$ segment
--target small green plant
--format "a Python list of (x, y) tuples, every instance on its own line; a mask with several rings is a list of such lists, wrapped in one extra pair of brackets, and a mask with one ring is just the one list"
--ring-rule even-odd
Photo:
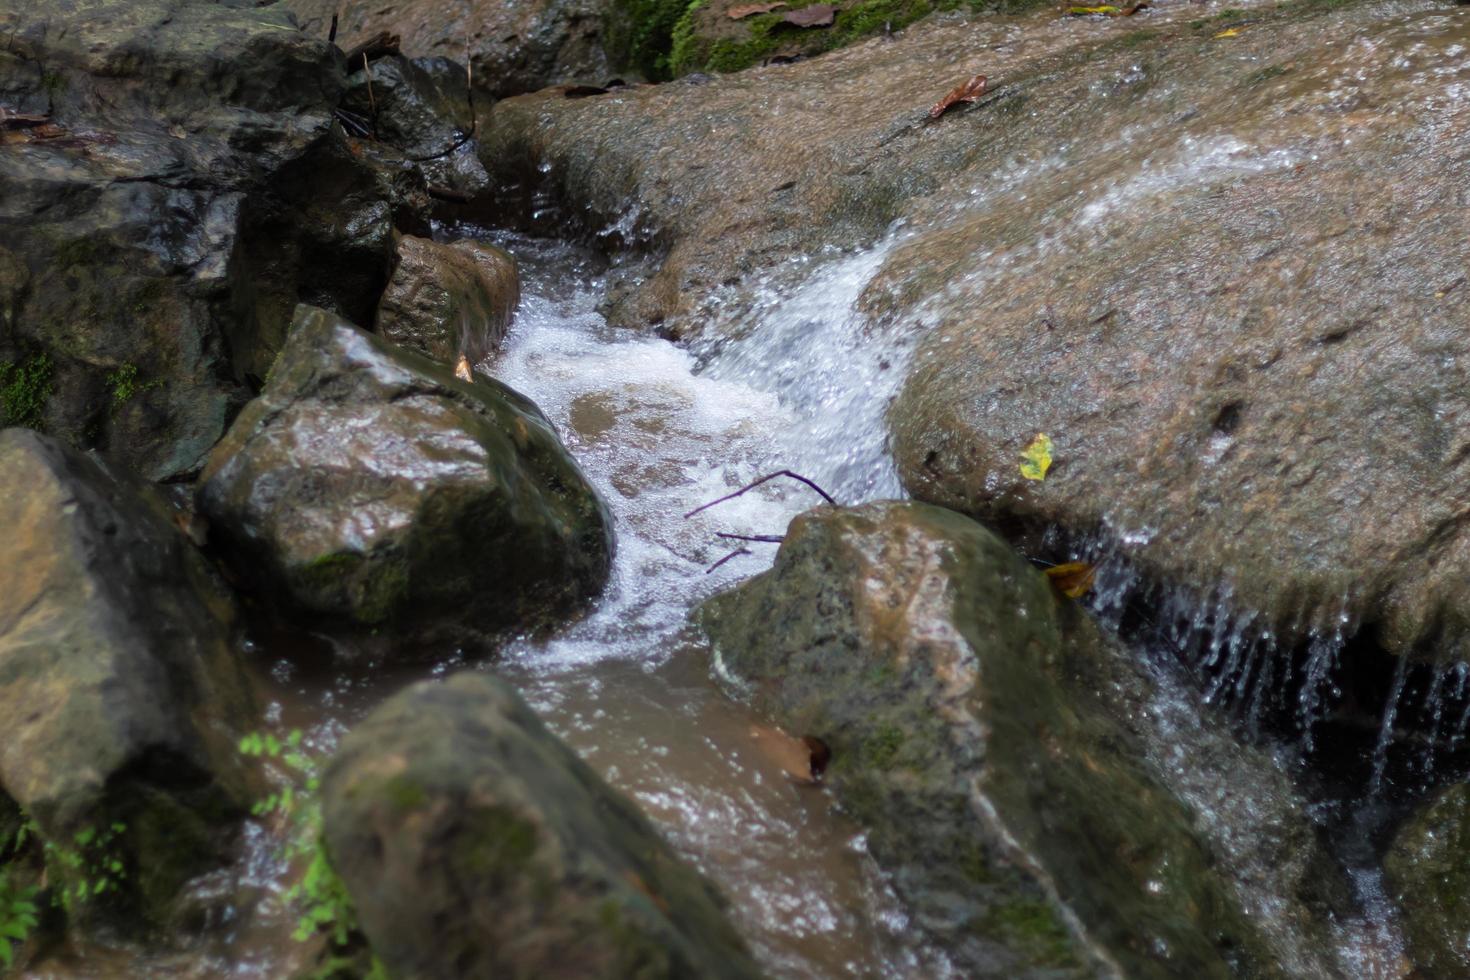
[(138, 379), (138, 369), (133, 363), (127, 363), (106, 375), (105, 381), (111, 391), (113, 412), (117, 410), (137, 395), (161, 386), (163, 382), (159, 379), (140, 383)]
[(34, 355), (21, 362), (0, 362), (0, 426), (19, 426), (39, 429), (46, 403), (51, 396), (53, 368), (49, 356), (43, 352)]
[(37, 902), (38, 889), (33, 886), (22, 886), (12, 883), (7, 872), (0, 869), (0, 970), (9, 969), (13, 964), (16, 946), (24, 943), (39, 923), (39, 908)]
[[(285, 786), (253, 805), (252, 812), (262, 818), (276, 817), (288, 825), (283, 856), (293, 868), (301, 868), (300, 876), (285, 893), (285, 900), (296, 907), (300, 914), (292, 937), (303, 943), (321, 932), (329, 935), (333, 962), (338, 962), (358, 944), (357, 916), (345, 886), (331, 865), (323, 842), (322, 817), (319, 795), (320, 771), (318, 760), (305, 749), (302, 732), (293, 730), (284, 741), (269, 733), (252, 733), (242, 738), (237, 748), (246, 757), (278, 763), (285, 779)], [(386, 976), (374, 956), (368, 978)]]
[(56, 871), (57, 885), (53, 890), (53, 902), (68, 913), (105, 895), (119, 892), (123, 881), (127, 879), (127, 871), (114, 846), (118, 838), (127, 828), (125, 823), (115, 821), (100, 827), (87, 827), (75, 833), (69, 845), (47, 840), (43, 845), (43, 852), (48, 866)]

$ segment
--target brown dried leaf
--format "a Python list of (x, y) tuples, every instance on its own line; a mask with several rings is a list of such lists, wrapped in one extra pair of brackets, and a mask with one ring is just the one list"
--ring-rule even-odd
[(837, 7), (827, 4), (817, 4), (791, 11), (784, 15), (781, 22), (802, 28), (810, 28), (831, 26), (834, 22)]
[(759, 14), (767, 13), (788, 6), (787, 2), (781, 2), (754, 3), (739, 5), (728, 9), (725, 14), (729, 19), (738, 20)]
[(1067, 598), (1078, 599), (1087, 594), (1093, 587), (1096, 571), (1095, 566), (1084, 562), (1068, 562), (1045, 569), (1045, 575), (1056, 590)]
[(929, 118), (937, 119), (953, 106), (960, 103), (974, 103), (985, 93), (987, 82), (986, 76), (977, 74), (955, 88), (929, 110)]
[(465, 354), (461, 353), (458, 358), (454, 370), (455, 377), (461, 380), (468, 382), (473, 381), (473, 377), (471, 367)]
[(795, 738), (773, 727), (752, 726), (751, 734), (758, 747), (769, 759), (780, 767), (792, 781), (804, 784), (815, 784), (819, 781), (831, 758), (830, 750), (823, 741), (813, 736)]
[(1137, 2), (1133, 3), (1126, 7), (1120, 12), (1119, 16), (1130, 17), (1143, 10), (1151, 8), (1152, 4), (1149, 0), (1137, 0)]

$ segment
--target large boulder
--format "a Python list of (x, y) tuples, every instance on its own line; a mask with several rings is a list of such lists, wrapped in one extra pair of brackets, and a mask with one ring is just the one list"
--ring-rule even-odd
[(486, 0), (446, 3), (441, 0), (374, 0), (344, 6), (335, 0), (285, 0), (307, 33), (326, 39), (334, 14), (343, 14), (338, 22), (337, 42), (348, 49), (385, 33), (398, 37), (403, 54), (411, 58), (448, 58), (471, 63), (476, 87), (495, 97), (531, 91), (568, 79), (606, 80), (609, 68), (599, 35), (610, 4), (607, 0), (536, 0), (520, 3)]
[(0, 810), (7, 797), (19, 805), (51, 847), (52, 884), (73, 912), (97, 899), (156, 924), (164, 921), (183, 881), (220, 858), (232, 820), (248, 807), (250, 790), (234, 746), (240, 734), (255, 723), (248, 683), (230, 640), (231, 605), (157, 491), (33, 431), (10, 429), (0, 432), (0, 771)]
[(494, 246), (468, 239), (446, 244), (407, 235), (398, 242), (398, 264), (379, 303), (374, 329), (389, 340), (452, 366), (462, 354), (472, 365), (481, 362), (498, 347), (509, 328), (519, 300), (519, 277), (515, 260), (508, 252)]
[[(791, 732), (820, 738), (832, 753), (825, 777), (841, 805), (868, 829), (868, 846), (922, 926), (949, 949), (964, 975), (1008, 977), (1092, 976), (1113, 969), (1131, 977), (1336, 975), (1310, 892), (1329, 890), (1310, 827), (1269, 762), (1248, 760), (1223, 734), (1174, 734), (1167, 752), (1155, 751), (1137, 727), (1153, 713), (1136, 665), (999, 538), (964, 516), (922, 504), (881, 503), (845, 510), (822, 508), (794, 519), (772, 569), (702, 606), (699, 617), (712, 639), (716, 672)], [(1221, 802), (1197, 791), (1198, 775), (1171, 769), (1181, 757), (1192, 766), (1218, 764), (1234, 795), (1258, 802), (1243, 809), (1258, 839), (1245, 846), (1212, 833), (1203, 814), (1184, 801), (1194, 794), (1216, 809)]]
[(722, 899), (702, 877), (680, 861), (631, 801), (611, 789), (549, 732), (511, 688), (485, 676), (462, 674), (445, 683), (419, 683), (385, 703), (351, 732), (326, 770), (322, 786), (325, 845), (353, 900), (363, 932), (391, 975), (407, 977), (608, 978), (746, 978), (760, 975), (743, 943), (724, 916)]
[(240, 581), (273, 601), (274, 607), (312, 624), (383, 633), (408, 650), (421, 642), (478, 642), (503, 631), (536, 629), (575, 609), (602, 586), (608, 573), (612, 546), (610, 517), (543, 415), (526, 399), (494, 380), (460, 381), (450, 368), (405, 351), (318, 308), (299, 307), (292, 333), (261, 396), (248, 405), (208, 460), (197, 488), (198, 505)]
[(39, 426), (77, 446), (100, 448), (152, 478), (175, 478), (195, 471), (278, 349), (299, 298), (368, 318), (391, 268), (394, 175), (371, 168), (350, 152), (332, 120), (345, 83), (340, 53), (296, 30), (285, 10), (187, 0), (69, 0), (64, 4), (10, 4), (0, 14), (0, 109), (46, 123), (7, 128), (0, 180), (0, 424)]
[(1460, 784), (1445, 790), (1401, 826), (1384, 861), (1389, 895), (1396, 900), (1408, 943), (1408, 950), (1420, 975), (1429, 980), (1449, 980), (1470, 975), (1470, 866), (1465, 858), (1470, 851), (1470, 785)]

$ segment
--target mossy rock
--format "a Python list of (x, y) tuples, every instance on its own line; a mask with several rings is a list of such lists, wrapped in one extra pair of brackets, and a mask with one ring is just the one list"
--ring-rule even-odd
[(1470, 975), (1470, 785), (1460, 783), (1445, 790), (1406, 822), (1394, 839), (1384, 864), (1390, 895), (1397, 901), (1410, 955), (1419, 974), (1427, 980), (1452, 980)]
[(826, 777), (842, 807), (869, 830), (869, 847), (921, 922), (968, 974), (1013, 977), (1089, 977), (1116, 967), (1129, 977), (1284, 977), (1271, 945), (1252, 920), (1208, 841), (1195, 831), (1193, 812), (1148, 767), (1143, 742), (1099, 695), (1128, 676), (1127, 657), (1053, 594), (1045, 578), (992, 533), (959, 514), (922, 504), (880, 503), (849, 509), (819, 508), (792, 521), (773, 568), (703, 606), (698, 615), (712, 640), (716, 669), (789, 731), (821, 737), (833, 752)]
[(197, 490), (199, 509), (210, 520), (213, 536), (242, 582), (291, 620), (393, 639), (395, 655), (406, 656), (443, 641), (484, 648), (508, 631), (538, 630), (577, 610), (602, 587), (610, 567), (612, 540), (609, 514), (543, 415), (526, 398), (490, 379), (460, 380), (450, 367), (393, 345), (323, 310), (301, 306), (292, 333), (260, 397), (248, 405), (208, 460)]
[(322, 787), (326, 846), (356, 906), (359, 922), (375, 954), (393, 976), (666, 978), (705, 977), (733, 980), (760, 976), (746, 947), (725, 917), (723, 900), (699, 874), (682, 863), (632, 802), (606, 785), (573, 752), (549, 733), (509, 686), (483, 675), (463, 673), (446, 682), (421, 683), (388, 700), (349, 734), (326, 770)]

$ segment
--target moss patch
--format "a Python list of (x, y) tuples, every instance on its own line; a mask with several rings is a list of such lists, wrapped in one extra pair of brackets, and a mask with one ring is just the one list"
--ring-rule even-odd
[(0, 362), (0, 427), (19, 426), (40, 429), (45, 406), (52, 393), (53, 366), (48, 355), (43, 352), (32, 356), (21, 362)]
[(1041, 900), (1019, 899), (994, 906), (976, 928), (983, 935), (1003, 937), (1008, 944), (1026, 950), (1036, 965), (1056, 967), (1072, 966), (1078, 963), (1070, 936), (1053, 909)]

